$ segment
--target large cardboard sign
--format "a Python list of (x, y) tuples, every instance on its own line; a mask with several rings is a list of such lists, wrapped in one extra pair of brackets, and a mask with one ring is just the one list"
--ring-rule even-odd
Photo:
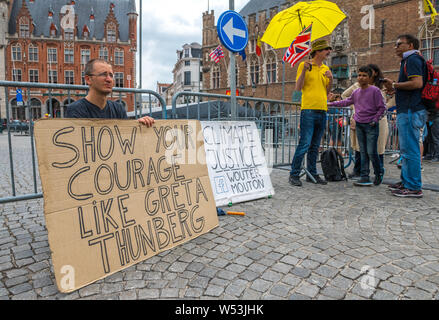
[(201, 235), (218, 226), (217, 213), (206, 166), (203, 142), (200, 138), (201, 127), (199, 121), (187, 120), (170, 121), (160, 120), (150, 129), (134, 120), (82, 120), (61, 119), (57, 120), (40, 120), (35, 123), (35, 134), (40, 175), (43, 189), (45, 217), (57, 286), (61, 292), (70, 292)]
[(257, 199), (272, 195), (274, 195), (274, 191), (266, 163), (259, 136), (258, 131), (254, 122), (231, 121), (201, 121), (202, 125), (207, 164), (210, 178), (217, 206), (226, 205), (230, 203), (235, 203)]

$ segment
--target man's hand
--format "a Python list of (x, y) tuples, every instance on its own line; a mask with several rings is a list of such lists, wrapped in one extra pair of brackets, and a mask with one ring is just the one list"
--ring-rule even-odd
[(138, 122), (140, 122), (142, 124), (148, 126), (146, 127), (151, 127), (155, 122), (154, 118), (147, 116), (144, 117), (140, 118), (139, 117)]
[(384, 78), (383, 85), (385, 86), (387, 93), (391, 94), (394, 93), (395, 89), (392, 86), (392, 85), (394, 81), (390, 79), (386, 78)]
[(312, 65), (312, 60), (307, 60), (309, 61), (305, 61), (304, 64), (303, 70), (302, 72), (310, 71), (310, 69)]

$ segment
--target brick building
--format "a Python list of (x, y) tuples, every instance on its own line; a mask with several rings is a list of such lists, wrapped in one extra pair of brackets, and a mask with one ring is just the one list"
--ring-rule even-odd
[[(113, 65), (116, 87), (135, 87), (136, 71), (135, 57), (137, 45), (137, 15), (134, 0), (67, 0), (11, 0), (9, 4), (9, 14), (6, 55), (6, 79), (10, 81), (85, 85), (83, 70), (87, 61), (94, 58), (103, 58)], [(23, 90), (23, 99), (26, 104), (30, 99), (29, 115), (26, 115), (25, 108), (17, 106), (14, 87), (9, 89), (9, 100), (12, 111), (11, 117), (16, 119), (39, 118), (50, 110), (51, 103), (54, 117), (63, 117), (67, 105), (73, 100), (77, 100), (86, 95), (84, 91), (71, 91), (70, 101), (66, 90), (52, 90), (52, 102), (49, 101), (48, 89), (30, 89), (31, 98), (27, 97), (27, 90)], [(134, 99), (133, 94), (124, 94), (120, 97), (115, 94), (113, 100), (120, 100), (126, 106), (128, 111), (133, 110)]]
[[(386, 77), (396, 79), (399, 69), (399, 58), (394, 55), (394, 46), (397, 36), (404, 33), (410, 33), (422, 40), (422, 52), (426, 58), (433, 57), (435, 65), (439, 66), (439, 15), (432, 26), (430, 16), (424, 13), (423, 0), (333, 0), (347, 16), (327, 38), (334, 50), (326, 63), (332, 69), (334, 76), (333, 90), (342, 91), (356, 81), (357, 71), (360, 66), (370, 63), (374, 63), (380, 66)], [(250, 0), (239, 13), (245, 18), (249, 31), (249, 43), (246, 49), (246, 61), (236, 54), (237, 85), (240, 95), (278, 99), (283, 98), (289, 102), (293, 98), (297, 65), (292, 69), (289, 64), (285, 66), (285, 78), (282, 60), (286, 48), (276, 50), (262, 42), (262, 54), (258, 56), (255, 49), (258, 35), (262, 36), (270, 21), (278, 12), (291, 6), (298, 1), (272, 0)], [(224, 94), (229, 88), (229, 52), (225, 50), (225, 58), (217, 64), (210, 59), (209, 54), (220, 42), (217, 35), (214, 11), (203, 13), (203, 84), (203, 91)], [(435, 7), (439, 10), (439, 0), (431, 0)]]

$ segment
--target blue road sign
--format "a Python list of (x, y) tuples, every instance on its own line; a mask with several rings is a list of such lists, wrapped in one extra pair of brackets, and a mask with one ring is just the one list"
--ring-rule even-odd
[(19, 106), (23, 105), (22, 89), (17, 89), (16, 92), (16, 97), (17, 105)]
[(218, 20), (217, 25), (217, 31), (219, 38), (222, 43), (228, 50), (236, 53), (244, 50), (247, 45), (248, 41), (248, 29), (243, 17), (236, 12), (231, 10), (228, 10), (221, 14)]

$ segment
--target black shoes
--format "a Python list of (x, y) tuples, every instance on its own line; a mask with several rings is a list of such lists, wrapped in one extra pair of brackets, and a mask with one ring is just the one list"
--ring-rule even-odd
[(382, 183), (383, 179), (383, 174), (380, 174), (376, 176), (375, 177), (373, 184), (376, 186), (380, 185)]
[(326, 185), (328, 181), (321, 179), (319, 175), (313, 175), (313, 176), (316, 181), (317, 182), (312, 181), (310, 177), (308, 176), (306, 177), (306, 181), (309, 182), (316, 184)]
[(289, 177), (289, 183), (294, 186), (302, 186), (302, 182), (300, 181), (300, 177), (291, 175)]

